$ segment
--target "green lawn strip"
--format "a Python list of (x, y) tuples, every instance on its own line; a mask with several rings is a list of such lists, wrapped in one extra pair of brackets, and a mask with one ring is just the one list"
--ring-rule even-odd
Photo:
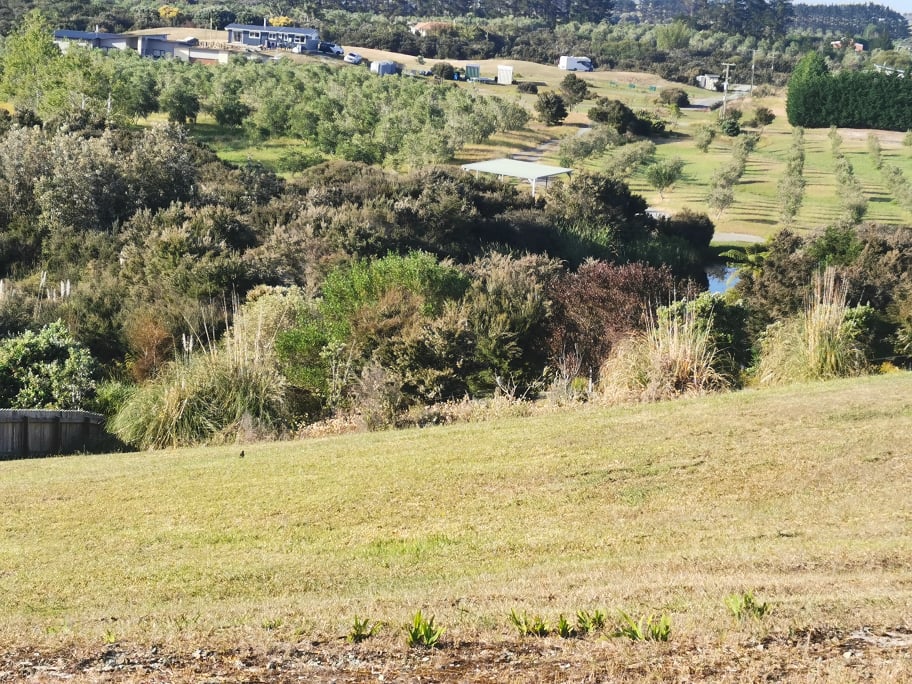
[[(343, 630), (355, 613), (398, 623), (422, 605), (456, 629), (494, 629), (513, 606), (543, 613), (622, 605), (638, 611), (671, 610), (689, 629), (701, 630), (720, 618), (723, 595), (752, 586), (779, 606), (774, 624), (871, 621), (897, 625), (912, 603), (902, 559), (912, 550), (908, 528), (912, 503), (897, 490), (909, 456), (894, 436), (912, 431), (911, 375), (898, 375), (618, 409), (587, 407), (529, 418), (245, 447), (245, 459), (232, 447), (0, 463), (0, 497), (4, 533), (0, 539), (0, 609), (6, 618), (0, 634), (5, 643), (39, 643), (52, 635), (92, 643), (110, 629), (132, 642), (176, 638), (181, 629), (206, 634), (259, 629), (276, 621), (314, 632)], [(869, 566), (879, 569), (869, 585), (860, 581)]]

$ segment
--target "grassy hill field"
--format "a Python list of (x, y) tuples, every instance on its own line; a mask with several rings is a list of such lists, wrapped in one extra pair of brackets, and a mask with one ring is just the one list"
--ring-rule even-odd
[[(912, 681), (912, 588), (907, 567), (912, 551), (912, 499), (906, 494), (912, 466), (912, 374), (899, 374), (624, 408), (557, 408), (539, 415), (444, 427), (245, 446), (243, 458), (236, 447), (0, 462), (0, 678), (75, 676), (79, 679), (231, 681), (424, 679), (430, 681), (782, 680), (787, 681)], [(549, 621), (596, 608), (607, 613), (607, 629), (578, 639), (519, 637), (508, 617), (512, 610)], [(667, 644), (609, 638), (621, 609), (635, 617), (667, 614), (673, 627)], [(441, 649), (430, 652), (406, 648), (403, 626), (419, 608), (447, 629)], [(724, 600), (748, 592), (772, 608), (766, 616), (735, 620)], [(357, 616), (384, 623), (378, 635), (356, 646), (343, 640)]]

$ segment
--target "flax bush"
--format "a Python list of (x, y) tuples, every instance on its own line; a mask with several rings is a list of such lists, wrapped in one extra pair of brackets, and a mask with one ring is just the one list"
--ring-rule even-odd
[(713, 341), (712, 320), (699, 319), (692, 308), (685, 308), (680, 315), (651, 318), (645, 331), (622, 342), (603, 365), (600, 374), (600, 390), (603, 398), (613, 403), (626, 401), (643, 402), (664, 400), (683, 395), (702, 394), (728, 388), (728, 379), (716, 369), (722, 359)]
[(200, 337), (185, 337), (184, 356), (165, 365), (154, 379), (141, 386), (128, 398), (110, 423), (110, 429), (124, 441), (138, 448), (160, 448), (273, 436), (288, 423), (288, 383), (277, 369), (272, 350), (272, 338), (263, 333), (277, 323), (273, 316), (265, 315), (262, 301), (259, 307), (245, 309), (249, 313), (258, 309), (261, 316), (249, 321), (244, 309), (236, 308), (232, 326), (219, 343)]
[(174, 447), (205, 443), (232, 441), (244, 431), (254, 430), (258, 435), (272, 433), (284, 423), (285, 413), (284, 380), (279, 373), (265, 365), (249, 364), (235, 364), (225, 353), (201, 355), (167, 364), (156, 379), (138, 388), (115, 416), (110, 425), (111, 430), (127, 443), (142, 449)]
[(865, 331), (865, 320), (870, 312), (868, 307), (849, 308), (846, 302), (847, 292), (845, 284), (837, 282), (834, 268), (830, 268), (813, 276), (812, 292), (802, 313), (770, 325), (761, 341), (760, 357), (755, 374), (760, 385), (773, 385), (859, 375), (868, 369), (862, 336)]

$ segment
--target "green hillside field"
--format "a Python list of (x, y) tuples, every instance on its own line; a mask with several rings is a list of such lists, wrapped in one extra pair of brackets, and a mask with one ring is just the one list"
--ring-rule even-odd
[[(252, 445), (215, 448), (0, 462), (0, 679), (73, 675), (80, 682), (112, 677), (125, 681), (376, 681), (379, 673), (389, 680), (460, 681), (760, 681), (912, 681), (912, 501), (908, 489), (912, 472), (912, 374), (896, 374), (631, 407), (557, 407), (526, 416), (430, 428)], [(574, 639), (520, 637), (508, 618), (512, 610), (556, 624), (559, 616), (600, 609), (608, 616), (605, 630)], [(668, 615), (672, 626), (668, 643), (636, 642), (613, 636), (622, 609), (633, 617)], [(434, 652), (407, 648), (403, 627), (419, 608), (447, 630)], [(725, 598), (747, 593), (769, 606), (769, 613), (735, 619)], [(356, 616), (383, 623), (377, 635), (356, 646), (344, 640)]]

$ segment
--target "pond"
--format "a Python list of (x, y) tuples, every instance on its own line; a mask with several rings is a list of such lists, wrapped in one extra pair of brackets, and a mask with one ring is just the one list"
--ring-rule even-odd
[(726, 263), (718, 263), (706, 267), (705, 271), (708, 279), (708, 288), (710, 293), (723, 293), (732, 288), (738, 281), (737, 268)]

